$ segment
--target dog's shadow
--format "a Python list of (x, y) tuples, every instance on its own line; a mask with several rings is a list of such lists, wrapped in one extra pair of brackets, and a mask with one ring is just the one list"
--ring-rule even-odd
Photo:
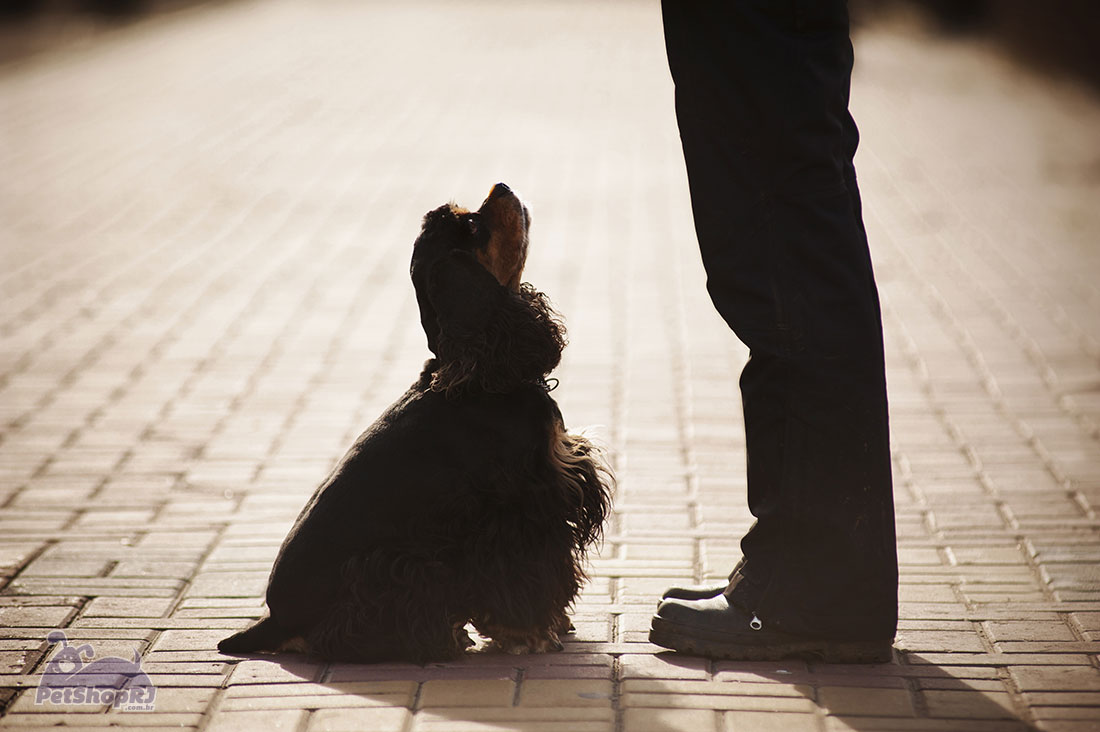
[(583, 730), (593, 725), (613, 725), (613, 656), (607, 652), (606, 644), (577, 639), (573, 634), (563, 635), (564, 651), (538, 654), (511, 654), (491, 646), (482, 638), (457, 661), (419, 664), (405, 662), (368, 664), (331, 662), (300, 654), (287, 653), (240, 657), (219, 707), (219, 715), (274, 709), (304, 709), (310, 713), (310, 728), (356, 728), (382, 732), (407, 730), (414, 713), (418, 724), (456, 722), (519, 730), (551, 721)]
[[(999, 682), (996, 669), (938, 666), (917, 654), (898, 650), (892, 664), (862, 666), (818, 664), (795, 661), (776, 663), (715, 662), (670, 652), (659, 652), (640, 668), (628, 669), (619, 660), (624, 653), (639, 659), (622, 645), (566, 639), (562, 653), (514, 655), (480, 645), (455, 662), (420, 664), (407, 663), (368, 664), (332, 663), (296, 654), (280, 654), (242, 660), (234, 671), (220, 710), (226, 712), (279, 708), (308, 710), (318, 728), (353, 727), (380, 731), (409, 729), (414, 713), (418, 724), (456, 722), (513, 730), (535, 729), (548, 722), (583, 729), (614, 728), (618, 708), (629, 730), (631, 721), (644, 719), (646, 730), (672, 732), (693, 728), (706, 711), (714, 715), (716, 729), (724, 729), (718, 713), (727, 712), (732, 729), (765, 715), (790, 715), (792, 730), (812, 716), (828, 716), (836, 728), (864, 732), (914, 724), (947, 725), (1012, 732), (1036, 732), (1036, 728), (1018, 717)], [(616, 687), (610, 680), (616, 673), (624, 677)]]

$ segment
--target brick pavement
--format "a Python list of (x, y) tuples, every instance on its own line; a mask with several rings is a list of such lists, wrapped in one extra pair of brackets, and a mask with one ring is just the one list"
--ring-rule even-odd
[[(865, 137), (858, 162), (886, 319), (901, 566), (901, 623), (895, 664), (873, 667), (711, 662), (659, 652), (645, 640), (654, 599), (668, 583), (723, 577), (739, 554), (737, 539), (748, 525), (736, 375), (747, 354), (709, 307), (695, 247), (655, 3), (314, 3), (251, 0), (159, 16), (97, 39), (0, 67), (0, 426), (0, 726), (177, 727), (211, 730), (589, 731), (1100, 730), (1100, 372), (1100, 257), (1097, 253), (1100, 103), (1077, 88), (1022, 72), (984, 48), (872, 27), (859, 36), (853, 106)], [(572, 333), (556, 394), (571, 425), (593, 424), (612, 449), (620, 483), (615, 515), (576, 612), (577, 631), (562, 653), (527, 658), (480, 653), (454, 664), (353, 666), (292, 657), (237, 661), (213, 651), (214, 641), (261, 613), (264, 580), (280, 540), (308, 494), (354, 436), (412, 380), (426, 352), (405, 270), (421, 213), (450, 197), (473, 204), (496, 179), (516, 185), (530, 202), (535, 222), (528, 278), (554, 297)], [(159, 692), (154, 713), (33, 703), (54, 627), (103, 656), (140, 655)]]

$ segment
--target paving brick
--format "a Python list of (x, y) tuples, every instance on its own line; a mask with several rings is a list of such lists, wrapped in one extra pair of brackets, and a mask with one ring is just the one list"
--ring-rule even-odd
[(1047, 622), (1013, 621), (989, 621), (984, 624), (991, 639), (996, 642), (1011, 641), (1075, 641), (1076, 639), (1071, 630), (1064, 624)]
[(802, 714), (794, 713), (782, 713), (749, 711), (723, 712), (721, 732), (821, 732), (821, 722), (817, 715), (806, 713)]
[(337, 693), (326, 693), (311, 695), (236, 697), (224, 700), (220, 707), (220, 711), (231, 712), (285, 710), (340, 708), (367, 708), (404, 706), (407, 702), (405, 695)]
[(1005, 683), (999, 678), (980, 679), (972, 678), (963, 679), (953, 678), (918, 678), (915, 685), (922, 690), (947, 690), (970, 691), (974, 690), (986, 692), (1000, 692), (1005, 691)]
[(503, 707), (512, 705), (515, 692), (515, 685), (512, 681), (498, 680), (432, 680), (424, 683), (420, 697), (421, 708), (466, 706), (489, 707)]
[(977, 630), (963, 631), (940, 631), (906, 630), (898, 633), (895, 645), (899, 650), (910, 652), (936, 651), (942, 649), (948, 649), (953, 652), (983, 653), (986, 649)]
[(810, 696), (813, 692), (812, 686), (777, 683), (766, 683), (731, 681), (674, 681), (643, 679), (623, 681), (621, 688), (624, 693), (651, 694), (660, 694), (664, 693), (686, 695), (697, 694), (741, 696), (775, 696), (797, 698)]
[(1033, 666), (1055, 667), (1060, 666), (1088, 666), (1088, 657), (1083, 654), (1017, 653), (1013, 654), (995, 653), (980, 654), (972, 653), (936, 653), (925, 652), (918, 654), (907, 654), (907, 659), (914, 664), (933, 664), (943, 666), (983, 666), (1003, 667), (1020, 665), (1024, 667)]
[(9, 627), (26, 627), (49, 628), (62, 627), (76, 612), (76, 608), (70, 605), (52, 607), (46, 606), (12, 607), (0, 607), (0, 626)]
[[(795, 680), (807, 674), (809, 667), (805, 661), (797, 659), (786, 659), (778, 662), (737, 662), (717, 661), (714, 665), (714, 676), (716, 680), (725, 681), (748, 681), (752, 682), (769, 681), (780, 683), (795, 683)], [(850, 666), (844, 668), (853, 669), (858, 673), (867, 666)], [(881, 674), (884, 667), (875, 665), (875, 670)], [(892, 671), (894, 666), (886, 667)]]
[(576, 680), (581, 679), (604, 680), (611, 680), (612, 672), (611, 667), (589, 666), (566, 666), (529, 667), (525, 669), (525, 679), (531, 680), (536, 679), (547, 679)]
[(569, 725), (588, 726), (605, 731), (612, 718), (610, 710), (590, 707), (569, 708), (537, 707), (530, 708), (461, 706), (457, 707), (438, 707), (417, 712), (415, 729), (449, 730), (454, 724), (460, 729), (481, 728), (477, 725), (529, 729), (570, 729)]
[(284, 709), (282, 710), (240, 711), (217, 712), (212, 718), (206, 729), (216, 732), (268, 732), (272, 730), (289, 731), (298, 730), (306, 717), (306, 711), (299, 709)]
[(611, 642), (611, 626), (606, 617), (599, 620), (588, 622), (579, 621), (574, 619), (573, 623), (576, 630), (568, 638), (585, 642)]
[(102, 595), (132, 597), (172, 598), (177, 595), (180, 583), (172, 580), (149, 579), (151, 580), (95, 578), (93, 579), (71, 578), (20, 577), (7, 585), (11, 590), (30, 595), (54, 595), (59, 593), (76, 595), (97, 596)]
[(57, 560), (43, 557), (33, 562), (21, 572), (21, 577), (99, 577), (109, 565), (108, 561), (100, 560), (81, 561), (74, 559)]
[(1065, 667), (1050, 667), (1014, 666), (1010, 668), (1010, 674), (1017, 685), (1023, 692), (1040, 691), (1094, 691), (1100, 688), (1100, 671), (1082, 664)]
[[(82, 645), (86, 643), (92, 647), (92, 655), (96, 658), (114, 657), (132, 660), (135, 654), (141, 654), (148, 644), (137, 634), (126, 640), (110, 638), (106, 639), (95, 637), (84, 637), (68, 628), (68, 644), (73, 645)], [(47, 658), (52, 658), (58, 654), (62, 644), (56, 644), (51, 647)], [(120, 634), (109, 630), (104, 632), (114, 635)]]
[(1047, 707), (1039, 705), (1031, 707), (1031, 711), (1036, 719), (1041, 721), (1052, 720), (1079, 720), (1086, 721), (1096, 724), (1100, 719), (1097, 708), (1093, 707)]
[(98, 715), (82, 715), (78, 717), (64, 714), (28, 714), (10, 713), (5, 718), (5, 729), (77, 728), (88, 729), (108, 728), (165, 729), (198, 729), (203, 719), (202, 714), (190, 713), (181, 714), (176, 713), (124, 712)]
[(350, 731), (377, 732), (403, 732), (408, 726), (411, 713), (406, 709), (396, 708), (381, 708), (369, 709), (358, 708), (354, 709), (318, 709), (310, 715), (306, 732), (346, 732)]
[(1010, 694), (1003, 692), (990, 692), (955, 690), (928, 690), (923, 693), (929, 716), (947, 718), (1011, 719), (1015, 717)]
[(1045, 692), (1029, 692), (1024, 695), (1028, 703), (1032, 705), (1049, 706), (1067, 706), (1100, 707), (1100, 689), (1094, 691), (1068, 692), (1055, 691)]
[(610, 708), (613, 689), (611, 681), (559, 679), (552, 680), (540, 679), (525, 679), (521, 687), (519, 697), (519, 705), (524, 707), (535, 706), (605, 706)]
[(216, 690), (215, 688), (192, 689), (176, 688), (168, 688), (164, 685), (167, 679), (161, 679), (152, 682), (158, 686), (155, 698), (155, 709), (157, 713), (180, 713), (184, 714), (199, 709), (205, 709), (213, 698)]
[(165, 615), (175, 603), (175, 598), (131, 598), (97, 597), (86, 606), (81, 614), (83, 618), (97, 617), (116, 618), (159, 618)]
[(299, 683), (305, 681), (319, 681), (324, 670), (324, 664), (305, 659), (289, 658), (281, 658), (276, 662), (265, 660), (247, 660), (236, 664), (228, 681), (229, 687), (245, 684), (264, 684)]
[(997, 650), (1010, 654), (1024, 653), (1029, 654), (1055, 654), (1059, 653), (1076, 654), (1086, 654), (1100, 652), (1100, 643), (1093, 641), (1072, 641), (1068, 642), (1048, 641), (1030, 642), (1026, 641), (1018, 642), (1005, 641), (996, 644)]
[(57, 699), (51, 694), (50, 698), (38, 704), (36, 689), (29, 689), (20, 694), (7, 711), (16, 714), (38, 714), (79, 715), (83, 716), (103, 713), (109, 708), (109, 704), (65, 703), (64, 695)]
[(395, 701), (390, 706), (411, 706), (417, 687), (416, 681), (368, 681), (360, 682), (291, 683), (234, 685), (227, 690), (226, 699), (250, 699), (280, 697), (312, 697), (328, 695), (335, 696), (353, 694), (383, 698)]
[(149, 677), (150, 681), (158, 688), (199, 688), (216, 689), (222, 687), (225, 679), (225, 672), (211, 673), (201, 673), (188, 669), (185, 664), (177, 664), (182, 667), (178, 669), (176, 673), (157, 673), (149, 671), (152, 664), (143, 663), (142, 667)]
[(1033, 732), (1036, 728), (1022, 721), (1002, 719), (988, 720), (945, 719), (941, 720), (923, 718), (915, 719), (864, 717), (828, 717), (825, 721), (825, 732), (863, 732), (868, 729), (885, 732)]
[[(507, 728), (523, 732), (611, 732), (613, 725), (608, 721), (597, 721), (557, 720), (553, 721), (520, 719), (507, 721)], [(427, 730), (431, 732), (497, 732), (502, 728), (499, 722), (487, 722), (458, 719), (443, 719), (431, 717), (418, 718), (414, 728), (418, 731)]]
[(177, 664), (202, 663), (216, 663), (220, 661), (224, 661), (226, 657), (214, 649), (209, 651), (153, 651), (147, 652), (144, 658), (153, 663)]
[(674, 654), (662, 654), (657, 656), (638, 654), (626, 654), (621, 657), (621, 674), (623, 679), (638, 678), (673, 679), (704, 679), (707, 675), (707, 664), (705, 659), (696, 658)]
[(771, 712), (800, 712), (809, 713), (814, 706), (810, 699), (780, 696), (744, 696), (729, 694), (694, 694), (629, 692), (623, 694), (620, 700), (621, 707), (692, 708), (710, 709), (726, 711), (737, 710)]
[(625, 710), (623, 715), (624, 727), (632, 732), (721, 732), (717, 713), (708, 709), (644, 709), (634, 708)]
[(1095, 728), (1095, 722), (1091, 720), (1084, 721), (1080, 720), (1043, 720), (1038, 723), (1038, 728), (1046, 732), (1092, 732)]
[(908, 691), (899, 689), (823, 686), (818, 689), (818, 701), (828, 713), (836, 715), (857, 715), (881, 717), (912, 717), (915, 713), (912, 699)]
[(17, 650), (0, 650), (0, 674), (20, 674), (32, 668), (45, 655), (40, 649), (19, 649)]
[(187, 597), (254, 597), (262, 594), (266, 587), (268, 570), (260, 569), (255, 573), (226, 572), (212, 573), (200, 575), (194, 579), (186, 594)]
[(189, 579), (195, 572), (195, 562), (171, 562), (159, 560), (125, 560), (117, 563), (111, 571), (109, 576), (116, 577), (164, 577), (180, 579)]
[(1086, 638), (1093, 640), (1100, 640), (1100, 612), (1073, 612), (1069, 616), (1076, 625), (1081, 628)]
[(153, 651), (188, 651), (193, 650), (206, 651), (215, 649), (217, 642), (228, 634), (223, 630), (165, 630), (158, 638), (152, 647)]

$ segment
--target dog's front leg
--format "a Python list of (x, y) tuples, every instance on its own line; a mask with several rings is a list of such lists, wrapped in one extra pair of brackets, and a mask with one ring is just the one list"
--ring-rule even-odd
[(548, 628), (511, 628), (500, 626), (494, 626), (478, 630), (490, 638), (494, 647), (511, 654), (541, 653), (553, 651), (560, 651), (564, 648), (555, 630)]
[(486, 621), (474, 623), (479, 633), (491, 640), (494, 647), (511, 654), (540, 653), (560, 651), (564, 648), (558, 635), (568, 633), (574, 628), (566, 612), (563, 610), (555, 613), (546, 624), (527, 627), (512, 626), (496, 622)]

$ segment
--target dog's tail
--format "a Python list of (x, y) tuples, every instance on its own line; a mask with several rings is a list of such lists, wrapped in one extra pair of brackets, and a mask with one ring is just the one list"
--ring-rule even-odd
[(265, 617), (250, 627), (220, 641), (217, 646), (218, 651), (228, 654), (242, 654), (263, 651), (278, 651), (289, 639), (288, 634), (269, 617)]

